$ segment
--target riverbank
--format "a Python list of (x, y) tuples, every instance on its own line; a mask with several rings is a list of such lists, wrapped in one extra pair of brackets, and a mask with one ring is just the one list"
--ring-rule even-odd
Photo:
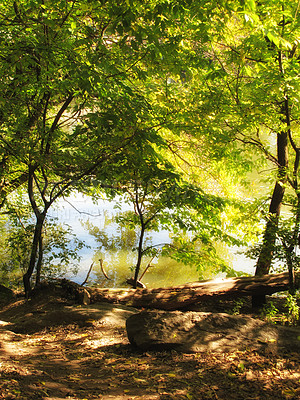
[[(297, 399), (300, 395), (299, 385), (300, 373), (299, 369), (300, 355), (290, 352), (279, 356), (271, 353), (260, 353), (249, 350), (218, 354), (211, 353), (193, 354), (181, 353), (174, 351), (152, 352), (138, 352), (131, 347), (126, 336), (125, 322), (129, 315), (138, 311), (134, 308), (103, 303), (81, 307), (58, 293), (44, 292), (28, 302), (22, 299), (16, 299), (8, 304), (2, 304), (0, 336), (0, 399), (17, 400), (53, 400), (114, 399), (118, 400), (141, 399), (153, 400), (182, 399), (196, 399), (238, 400), (242, 398), (246, 400), (261, 399)], [(214, 303), (204, 305), (214, 312)], [(240, 311), (246, 312), (248, 305), (244, 304)]]

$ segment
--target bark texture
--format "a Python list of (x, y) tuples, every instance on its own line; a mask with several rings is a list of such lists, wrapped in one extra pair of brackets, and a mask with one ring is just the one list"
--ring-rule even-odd
[[(277, 292), (289, 290), (289, 272), (278, 274), (261, 276), (232, 278), (228, 279), (202, 281), (173, 287), (149, 289), (126, 289), (83, 288), (76, 284), (68, 281), (64, 281), (64, 285), (69, 291), (75, 295), (80, 302), (89, 303), (99, 302), (120, 303), (139, 308), (171, 310), (189, 309), (187, 308), (201, 302), (203, 299), (215, 296), (237, 296), (235, 297), (258, 295), (270, 295)], [(300, 272), (295, 274), (295, 287), (300, 288)]]

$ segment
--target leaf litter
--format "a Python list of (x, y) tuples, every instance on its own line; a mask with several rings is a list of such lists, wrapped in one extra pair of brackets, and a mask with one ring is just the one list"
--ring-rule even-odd
[[(0, 332), (0, 399), (11, 400), (59, 400), (64, 399), (77, 400), (108, 399), (125, 400), (129, 399), (166, 400), (177, 399), (230, 400), (272, 400), (276, 399), (295, 400), (300, 398), (300, 356), (297, 352), (278, 355), (258, 353), (250, 350), (220, 354), (208, 353), (188, 354), (174, 351), (142, 352), (132, 348), (127, 339), (125, 328), (125, 320), (134, 310), (124, 307), (124, 318), (117, 321), (109, 317), (114, 311), (114, 306), (98, 305), (99, 313), (94, 307), (80, 307), (69, 303), (62, 307), (62, 301), (56, 302), (46, 297), (29, 305), (19, 301), (0, 313), (0, 318), (10, 323), (1, 325)], [(34, 313), (25, 318), (28, 306), (32, 309), (42, 309), (44, 313)], [(57, 313), (57, 323), (53, 325), (53, 313)], [(47, 324), (47, 315), (51, 315), (51, 324)], [(76, 319), (76, 309), (80, 316)], [(22, 317), (25, 321), (22, 326)]]

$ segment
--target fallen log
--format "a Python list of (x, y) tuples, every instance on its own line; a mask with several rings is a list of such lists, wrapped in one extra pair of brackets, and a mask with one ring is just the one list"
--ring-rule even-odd
[[(268, 295), (289, 289), (289, 273), (282, 273), (280, 274), (266, 275), (259, 277), (255, 276), (247, 277), (239, 277), (223, 279), (219, 279), (196, 282), (178, 286), (163, 288), (147, 289), (115, 288), (117, 289), (105, 288), (86, 288), (83, 294), (81, 286), (76, 297), (83, 302), (87, 301), (91, 303), (99, 302), (120, 303), (139, 308), (170, 310), (175, 310), (186, 309), (190, 306), (199, 303), (204, 299), (214, 296), (225, 296), (236, 297), (258, 295)], [(295, 274), (296, 288), (300, 288), (300, 271)], [(72, 283), (70, 287), (72, 292), (76, 291), (76, 284)]]

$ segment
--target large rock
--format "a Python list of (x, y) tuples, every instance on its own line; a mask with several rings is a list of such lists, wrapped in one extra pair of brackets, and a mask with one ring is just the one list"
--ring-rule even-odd
[(13, 291), (10, 289), (0, 284), (0, 303), (5, 302), (12, 300), (15, 296)]
[(260, 320), (245, 316), (240, 315), (236, 316), (223, 313), (197, 312), (186, 312), (174, 311), (170, 312), (160, 311), (143, 311), (128, 318), (126, 322), (126, 326), (128, 338), (131, 344), (143, 350), (149, 350), (174, 349), (185, 352), (192, 352), (215, 351), (219, 352), (251, 349), (260, 350), (264, 349), (265, 351), (275, 353), (280, 350), (300, 351), (300, 328), (294, 328), (278, 327)]

